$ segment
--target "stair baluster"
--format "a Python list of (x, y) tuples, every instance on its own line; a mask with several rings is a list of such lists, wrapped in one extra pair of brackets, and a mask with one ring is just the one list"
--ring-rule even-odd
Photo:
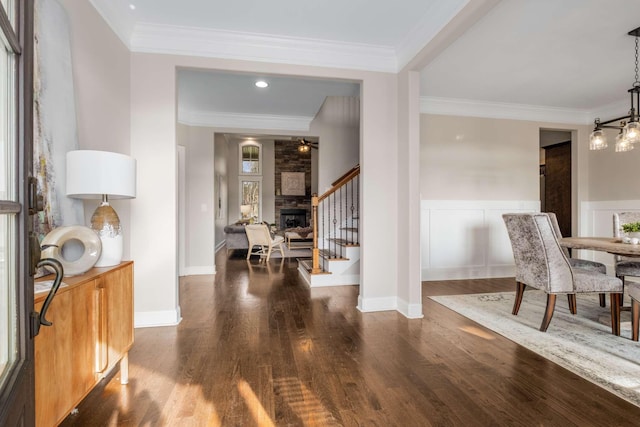
[(359, 245), (359, 178), (360, 168), (358, 164), (332, 184), (332, 188), (319, 197), (315, 193), (312, 198), (313, 238), (312, 263), (311, 274), (317, 274), (327, 270), (328, 259), (341, 259), (345, 257), (345, 245)]

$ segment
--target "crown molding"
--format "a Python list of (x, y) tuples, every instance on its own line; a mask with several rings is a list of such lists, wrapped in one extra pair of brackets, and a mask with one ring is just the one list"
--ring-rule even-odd
[(224, 128), (234, 128), (266, 130), (297, 131), (308, 131), (313, 117), (299, 116), (291, 116), (252, 114), (222, 113), (216, 113), (200, 111), (182, 111), (178, 113), (178, 122), (185, 125)]
[(385, 47), (363, 44), (357, 44), (319, 40), (288, 37), (278, 37), (261, 34), (150, 24), (138, 24), (134, 28), (130, 44), (131, 52), (174, 54), (267, 62), (342, 68), (386, 72), (397, 72), (397, 61), (395, 51), (392, 47)]
[(529, 105), (479, 101), (463, 99), (446, 98), (424, 96), (420, 97), (420, 113), (431, 114), (462, 116), (503, 119), (534, 121), (574, 124), (589, 124), (593, 122), (594, 114), (585, 110)]
[(630, 108), (630, 103), (628, 98), (623, 100), (622, 100), (611, 103), (601, 107), (593, 111), (590, 122), (591, 124), (596, 118), (600, 118), (603, 122), (614, 118), (623, 116), (628, 115)]

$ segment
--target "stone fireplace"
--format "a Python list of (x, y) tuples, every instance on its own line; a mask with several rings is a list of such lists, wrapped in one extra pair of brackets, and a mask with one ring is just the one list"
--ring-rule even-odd
[(293, 209), (289, 208), (282, 208), (280, 211), (280, 229), (283, 229), (299, 227), (307, 227), (307, 210), (297, 208)]

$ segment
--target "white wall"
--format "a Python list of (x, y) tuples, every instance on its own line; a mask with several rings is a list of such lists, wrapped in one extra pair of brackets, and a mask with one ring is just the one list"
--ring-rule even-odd
[(587, 162), (589, 126), (528, 121), (433, 115), (422, 114), (421, 119), (421, 195), (422, 201), (421, 218), (422, 272), (423, 280), (455, 279), (509, 276), (513, 274), (513, 265), (509, 240), (501, 220), (501, 213), (539, 210), (539, 157), (540, 129), (568, 130), (573, 137), (572, 156), (574, 229), (581, 223), (580, 205), (586, 198), (589, 179)]
[(439, 200), (539, 200), (539, 125), (535, 122), (432, 115), (422, 114), (421, 119), (421, 183), (422, 199)]
[[(214, 187), (215, 203), (220, 205), (216, 206), (215, 227), (215, 246), (216, 250), (221, 247), (225, 240), (224, 227), (229, 223), (228, 208), (228, 169), (227, 165), (228, 159), (228, 149), (226, 140), (222, 134), (216, 133), (214, 143), (214, 171), (216, 178), (220, 181), (218, 186)], [(219, 209), (221, 213), (217, 213)]]
[[(186, 67), (342, 79), (362, 81), (360, 162), (362, 166), (361, 179), (361, 207), (368, 213), (362, 220), (362, 254), (359, 308), (364, 311), (387, 309), (397, 310), (396, 292), (398, 260), (388, 257), (389, 249), (397, 244), (397, 231), (392, 227), (381, 227), (381, 224), (395, 224), (397, 220), (396, 206), (397, 182), (397, 157), (394, 150), (389, 151), (397, 137), (395, 108), (397, 84), (394, 74), (338, 69), (178, 56), (135, 53), (131, 60), (132, 113), (131, 128), (132, 154), (139, 159), (139, 196), (132, 205), (132, 254), (136, 262), (136, 309), (150, 323), (175, 323), (179, 318), (176, 277), (176, 166), (176, 67)], [(157, 230), (164, 230), (162, 240), (156, 237)], [(150, 242), (154, 242), (154, 251), (148, 251)], [(231, 198), (232, 184), (228, 191)]]
[[(67, 11), (70, 23), (73, 77), (75, 86), (77, 129), (80, 149), (87, 149), (111, 151), (130, 155), (130, 53), (126, 47), (112, 31), (88, 2), (79, 2), (72, 0), (59, 0)], [(130, 248), (130, 200), (114, 200), (110, 202), (118, 214), (124, 231), (124, 259), (131, 259)], [(99, 201), (84, 201), (85, 223), (89, 225), (91, 216)]]
[(320, 195), (331, 188), (331, 183), (355, 166), (359, 161), (360, 129), (360, 100), (356, 97), (328, 96), (310, 125), (310, 133), (319, 137), (318, 163), (323, 167), (317, 168), (318, 174), (317, 190)]
[(214, 133), (212, 128), (178, 125), (178, 132), (177, 143), (186, 147), (185, 189), (185, 221), (184, 225), (185, 235), (185, 266), (184, 275), (209, 274), (215, 274), (214, 249), (214, 223), (215, 211), (214, 192), (215, 188), (214, 163)]
[(596, 151), (587, 151), (589, 166), (589, 187), (588, 200), (614, 201), (619, 200), (635, 200), (640, 199), (640, 188), (636, 172), (640, 164), (640, 150), (637, 146), (634, 150), (628, 152), (616, 153), (614, 149), (616, 130), (606, 130), (609, 145), (607, 149)]

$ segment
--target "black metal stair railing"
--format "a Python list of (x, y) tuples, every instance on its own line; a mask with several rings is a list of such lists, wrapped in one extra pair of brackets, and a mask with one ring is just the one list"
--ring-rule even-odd
[(360, 167), (357, 165), (332, 184), (332, 188), (320, 196), (314, 194), (312, 198), (313, 251), (311, 273), (316, 274), (328, 270), (327, 263), (333, 259), (344, 259), (346, 246), (359, 244), (359, 181)]

